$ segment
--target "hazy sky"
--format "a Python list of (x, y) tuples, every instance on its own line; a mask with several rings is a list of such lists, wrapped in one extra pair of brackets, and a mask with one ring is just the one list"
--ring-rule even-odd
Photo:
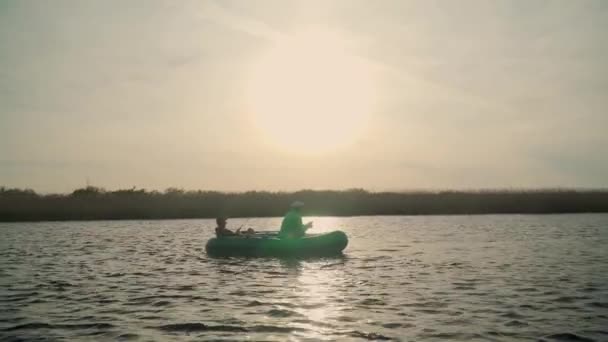
[[(16, 1), (0, 1), (0, 185), (31, 188), (44, 192), (65, 192), (90, 183), (111, 189), (134, 186), (157, 189), (172, 187), (224, 190), (327, 188), (337, 189), (359, 187), (371, 189), (526, 187), (608, 187), (608, 1), (602, 1), (237, 1)], [(277, 127), (301, 144), (290, 145), (271, 139), (259, 112), (274, 105), (273, 101), (252, 105), (259, 91), (293, 106), (293, 113), (277, 106), (271, 120), (283, 122)], [(338, 147), (306, 151), (306, 143), (348, 126), (354, 113), (364, 116), (363, 127), (335, 134)], [(315, 31), (319, 40), (298, 48), (300, 32)], [(276, 71), (272, 62), (260, 62), (280, 45)], [(335, 112), (321, 108), (322, 119), (311, 112), (324, 106), (327, 92)], [(297, 59), (282, 64), (281, 58), (292, 44)], [(296, 77), (284, 69), (303, 64)], [(307, 77), (317, 88), (289, 78)], [(327, 127), (311, 128), (310, 123), (326, 122)], [(357, 78), (363, 69), (370, 82)]]

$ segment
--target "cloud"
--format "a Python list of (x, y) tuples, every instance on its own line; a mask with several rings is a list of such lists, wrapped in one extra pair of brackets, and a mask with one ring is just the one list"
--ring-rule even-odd
[(282, 38), (283, 34), (271, 28), (270, 26), (263, 22), (255, 20), (250, 17), (238, 15), (221, 5), (221, 2), (215, 2), (209, 1), (204, 3), (204, 5), (202, 9), (198, 11), (198, 15), (202, 18), (233, 29), (257, 38), (261, 38), (268, 41), (275, 41)]
[[(603, 42), (608, 28), (608, 6), (606, 1), (489, 2), (485, 1), (433, 2), (346, 1), (324, 2), (149, 2), (142, 6), (118, 2), (55, 2), (51, 3), (13, 2), (0, 11), (0, 169), (15, 184), (32, 184), (50, 189), (61, 189), (91, 170), (108, 188), (123, 184), (162, 188), (169, 186), (228, 188), (249, 187), (243, 174), (260, 176), (255, 187), (363, 186), (373, 188), (577, 185), (605, 186), (608, 115), (608, 67), (608, 45)], [(362, 143), (338, 152), (312, 158), (278, 153), (261, 143), (248, 125), (243, 85), (249, 65), (266, 47), (295, 31), (312, 26), (321, 27), (347, 36), (350, 52), (372, 65), (379, 76), (381, 97)]]

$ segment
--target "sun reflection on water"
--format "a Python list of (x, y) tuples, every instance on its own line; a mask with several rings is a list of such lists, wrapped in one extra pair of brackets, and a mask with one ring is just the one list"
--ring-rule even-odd
[(326, 322), (332, 318), (339, 317), (344, 310), (348, 309), (346, 304), (338, 304), (346, 302), (340, 293), (346, 282), (345, 274), (340, 270), (324, 269), (329, 266), (344, 262), (344, 258), (333, 258), (329, 259), (305, 260), (282, 260), (281, 263), (293, 277), (294, 285), (292, 290), (294, 310), (301, 316), (291, 322), (292, 326), (302, 330), (293, 333), (293, 340), (297, 340), (297, 337), (308, 338), (316, 340), (331, 340), (332, 333), (335, 329)]

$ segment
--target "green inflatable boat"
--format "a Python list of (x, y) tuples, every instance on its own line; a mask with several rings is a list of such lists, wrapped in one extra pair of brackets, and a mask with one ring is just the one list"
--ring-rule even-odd
[(206, 245), (206, 251), (209, 256), (246, 256), (279, 257), (316, 256), (327, 256), (340, 255), (346, 247), (348, 243), (348, 239), (345, 233), (341, 231), (334, 231), (329, 233), (319, 234), (309, 234), (301, 238), (279, 238), (276, 232), (257, 233), (249, 236), (233, 236), (216, 238), (211, 238)]

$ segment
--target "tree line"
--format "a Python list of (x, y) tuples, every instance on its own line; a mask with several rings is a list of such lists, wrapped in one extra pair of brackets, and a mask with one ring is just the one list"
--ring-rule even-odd
[(528, 190), (435, 191), (381, 192), (372, 192), (361, 189), (339, 191), (331, 190), (305, 190), (294, 192), (249, 191), (236, 193), (211, 191), (187, 191), (180, 189), (170, 188), (162, 192), (135, 188), (110, 191), (96, 187), (88, 186), (66, 194), (39, 194), (32, 190), (0, 187), (0, 221), (46, 221), (69, 220), (137, 219), (213, 218), (218, 216), (235, 217), (270, 217), (283, 215), (292, 201), (299, 200), (307, 203), (303, 214), (325, 216), (396, 215), (530, 213), (563, 213), (608, 212), (608, 190), (580, 190), (558, 189)]

